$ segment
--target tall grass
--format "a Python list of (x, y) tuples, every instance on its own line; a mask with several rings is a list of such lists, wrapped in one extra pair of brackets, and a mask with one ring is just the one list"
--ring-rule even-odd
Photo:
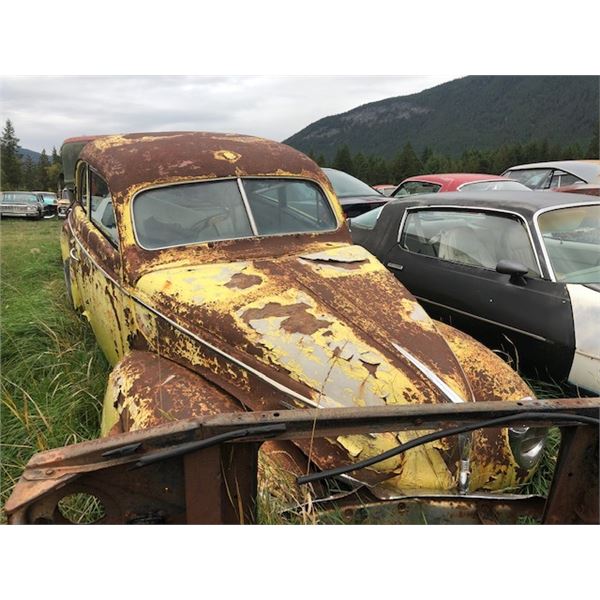
[[(33, 222), (3, 219), (0, 223), (0, 368), (0, 507), (4, 505), (29, 458), (36, 452), (98, 437), (101, 405), (109, 367), (96, 344), (89, 325), (67, 305), (59, 245), (60, 222), (56, 219)], [(3, 512), (0, 519), (6, 520)]]

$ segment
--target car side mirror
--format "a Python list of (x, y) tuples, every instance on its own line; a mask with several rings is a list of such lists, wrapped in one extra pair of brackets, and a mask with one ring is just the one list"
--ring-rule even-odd
[(514, 284), (523, 286), (527, 284), (524, 276), (528, 273), (529, 269), (519, 262), (511, 260), (503, 259), (498, 262), (496, 266), (496, 270), (498, 273), (510, 275), (510, 282)]

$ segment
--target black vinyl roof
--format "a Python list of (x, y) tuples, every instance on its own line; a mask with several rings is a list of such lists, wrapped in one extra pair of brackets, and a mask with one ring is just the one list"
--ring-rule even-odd
[(490, 191), (488, 192), (446, 192), (407, 196), (392, 200), (386, 204), (385, 211), (388, 215), (402, 212), (406, 207), (421, 206), (449, 206), (480, 207), (484, 209), (502, 209), (517, 213), (529, 220), (538, 210), (558, 206), (573, 204), (600, 204), (600, 199), (596, 200), (590, 196), (584, 196), (580, 194), (564, 193), (548, 191)]

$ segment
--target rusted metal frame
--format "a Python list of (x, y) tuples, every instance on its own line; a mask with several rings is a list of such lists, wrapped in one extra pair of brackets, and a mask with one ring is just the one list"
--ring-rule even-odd
[(561, 429), (561, 445), (552, 483), (548, 496), (542, 522), (550, 524), (566, 524), (591, 523), (600, 524), (600, 495), (598, 474), (600, 437), (598, 428), (581, 426)]
[[(380, 409), (335, 409), (288, 411), (265, 413), (238, 413), (202, 419), (192, 419), (151, 429), (78, 444), (59, 450), (49, 451), (33, 457), (6, 507), (14, 523), (51, 521), (50, 511), (63, 494), (89, 490), (112, 489), (136, 506), (134, 511), (111, 508), (111, 518), (105, 522), (138, 522), (159, 521), (162, 517), (168, 522), (253, 522), (255, 517), (257, 443), (246, 443), (252, 438), (245, 438), (243, 443), (222, 445), (211, 449), (213, 456), (203, 450), (185, 458), (185, 463), (173, 458), (131, 473), (128, 466), (146, 452), (232, 430), (251, 423), (285, 422), (288, 430), (281, 437), (303, 437), (312, 431), (315, 417), (323, 414), (327, 432), (344, 431), (368, 432), (373, 430), (428, 429), (435, 423), (468, 423), (486, 416), (535, 410), (534, 401), (517, 408), (514, 403), (487, 402), (467, 405), (432, 405), (388, 407), (384, 413), (395, 413), (392, 418), (385, 418)], [(566, 445), (561, 455), (554, 484), (549, 497), (546, 522), (577, 522), (577, 519), (594, 522), (593, 502), (598, 498), (598, 435), (596, 427), (563, 427)], [(589, 416), (599, 415), (600, 398), (540, 401), (538, 411), (556, 411)], [(155, 497), (170, 488), (164, 485), (164, 477), (183, 470), (183, 483), (171, 482), (171, 504), (186, 506), (185, 510), (165, 509), (165, 500)], [(564, 501), (573, 493), (588, 495), (575, 508), (577, 516), (559, 511), (571, 510), (573, 502)], [(572, 486), (566, 491), (564, 480), (574, 477), (567, 473), (577, 473), (583, 456), (584, 472), (574, 480), (579, 482), (575, 490)], [(112, 496), (99, 492), (102, 501), (110, 506)], [(206, 491), (216, 483), (218, 490), (208, 497)], [(138, 497), (153, 499), (139, 506)], [(136, 493), (127, 492), (132, 486)]]

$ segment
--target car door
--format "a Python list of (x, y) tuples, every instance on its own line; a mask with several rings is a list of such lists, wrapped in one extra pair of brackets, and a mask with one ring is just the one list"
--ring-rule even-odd
[[(507, 352), (519, 366), (531, 367), (549, 363), (551, 371), (562, 377), (571, 365), (565, 353), (572, 353), (573, 331), (570, 301), (565, 286), (541, 278), (540, 264), (532, 245), (530, 232), (525, 222), (517, 214), (477, 209), (462, 209), (439, 207), (416, 208), (407, 210), (400, 227), (398, 242), (387, 255), (387, 266), (423, 304), (433, 317), (446, 321), (474, 336), (493, 348)], [(510, 276), (495, 271), (499, 260), (509, 260), (522, 264), (530, 270), (525, 277)]]
[(126, 323), (124, 312), (126, 298), (122, 291), (119, 246), (119, 241), (111, 196), (106, 182), (95, 172), (85, 164), (80, 164), (77, 174), (78, 199), (69, 215), (68, 221), (71, 232), (69, 243), (70, 272), (74, 277), (83, 313), (89, 321), (100, 347), (111, 364), (116, 363), (128, 350)]

